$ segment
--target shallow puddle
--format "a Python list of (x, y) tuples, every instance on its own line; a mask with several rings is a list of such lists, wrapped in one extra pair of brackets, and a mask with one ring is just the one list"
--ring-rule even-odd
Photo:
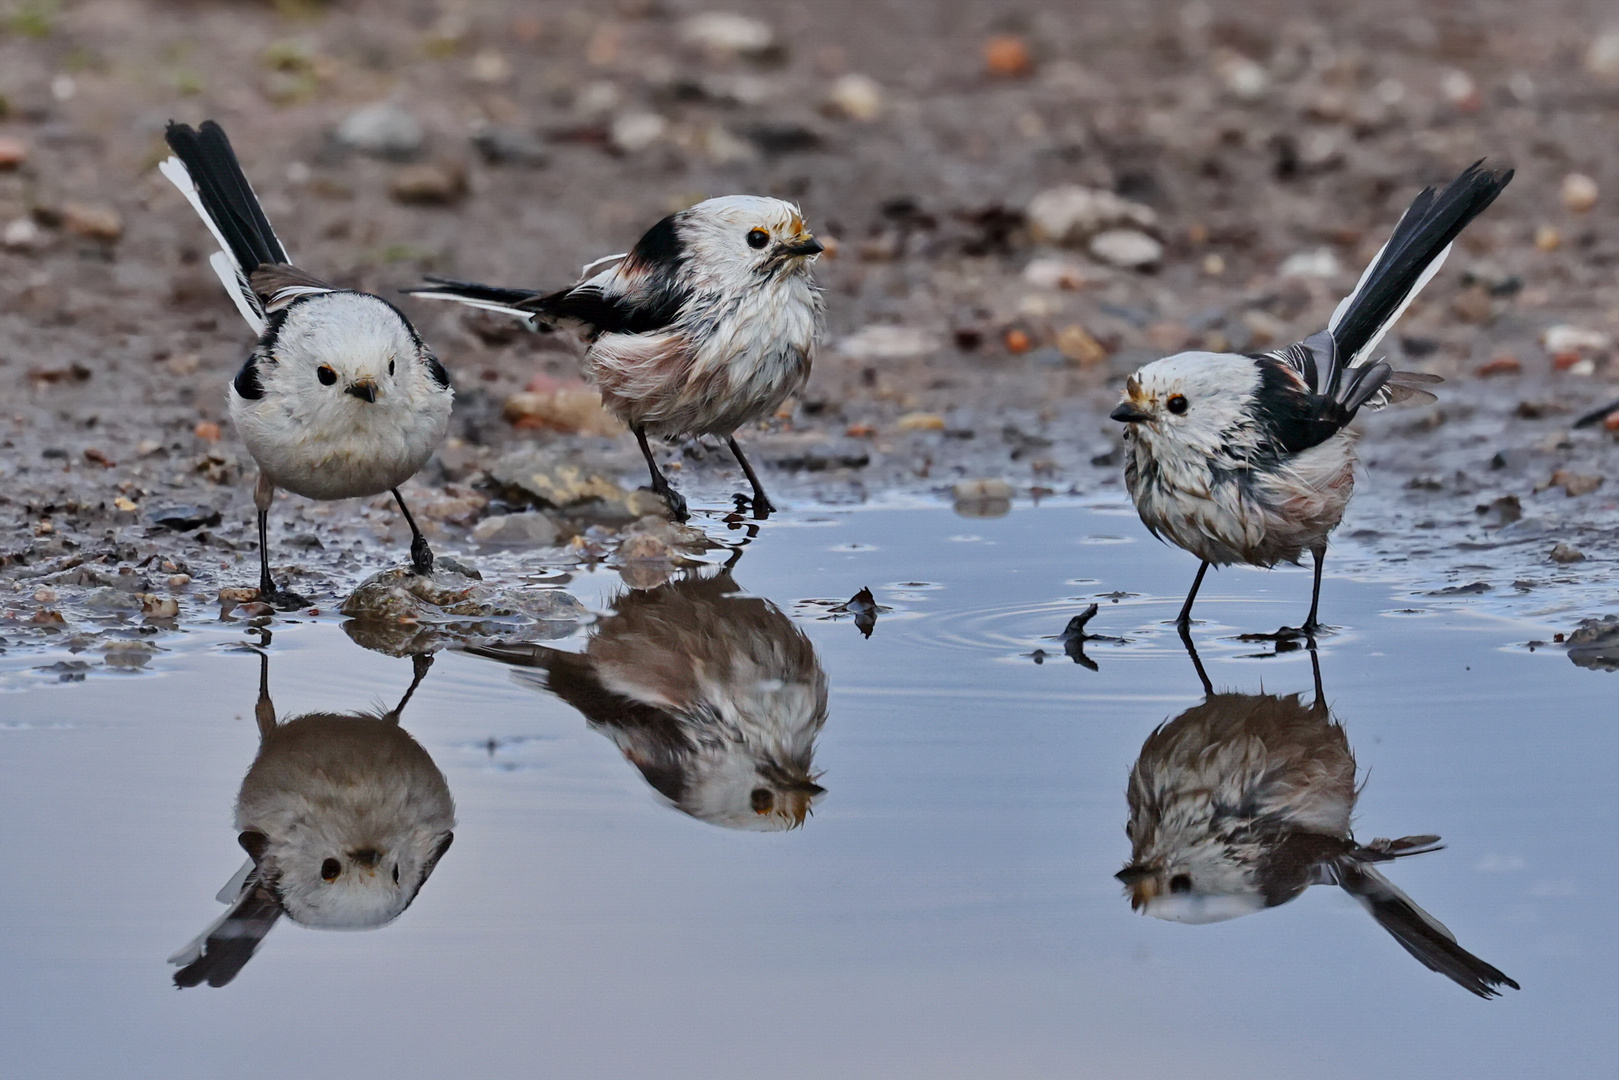
[[(1194, 635), (1217, 714), (1296, 712), (1354, 753), (1358, 840), (1440, 834), (1445, 848), (1379, 865), (1379, 871), (1453, 932), (1461, 948), (1522, 985), (1489, 1002), (1420, 964), (1342, 889), (1323, 883), (1280, 905), (1206, 926), (1141, 917), (1115, 875), (1131, 858), (1125, 783), (1152, 731), (1206, 702), (1198, 671), (1169, 624), (1195, 566), (1116, 510), (1056, 505), (970, 520), (937, 508), (801, 510), (766, 524), (735, 559), (629, 594), (613, 571), (545, 576), (599, 614), (595, 623), (559, 639), (438, 652), (431, 666), (361, 648), (334, 617), (184, 624), (134, 666), (34, 650), (0, 655), (0, 1031), (9, 1075), (256, 1075), (262, 1073), (527, 1076), (1044, 1077), (1056, 1075), (1398, 1077), (1611, 1075), (1619, 1061), (1615, 836), (1619, 831), (1619, 674), (1576, 668), (1560, 650), (1526, 646), (1555, 628), (1454, 598), (1329, 577), (1317, 660), (1335, 728), (1317, 712), (1311, 653), (1238, 637), (1299, 621), (1308, 606), (1308, 572), (1223, 570), (1205, 584)], [(280, 888), (236, 879), (246, 848), (283, 870)], [(452, 845), (438, 782), (413, 747), (431, 757), (455, 802)], [(240, 901), (198, 959), (182, 949), (229, 909)], [(1060, 633), (1093, 602), (1083, 652)], [(243, 808), (263, 817), (238, 828), (232, 808), (258, 755)], [(375, 932), (329, 932), (296, 923), (385, 924)], [(282, 836), (303, 808), (316, 832)], [(385, 722), (420, 673), (398, 717), (407, 739)]]

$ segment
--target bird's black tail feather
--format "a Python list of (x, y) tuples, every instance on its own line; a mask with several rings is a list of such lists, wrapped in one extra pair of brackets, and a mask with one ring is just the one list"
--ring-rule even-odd
[(1429, 187), (1419, 194), (1398, 223), (1390, 239), (1364, 273), (1354, 292), (1340, 304), (1327, 328), (1336, 346), (1337, 364), (1327, 392), (1340, 401), (1359, 394), (1347, 389), (1340, 393), (1339, 379), (1346, 371), (1364, 364), (1387, 330), (1434, 273), (1450, 245), (1463, 229), (1492, 203), (1513, 177), (1513, 170), (1486, 169), (1482, 159), (1465, 170), (1441, 192)]
[(539, 294), (529, 291), (499, 287), (426, 275), (425, 279), (429, 284), (405, 290), (405, 294), (427, 298), (455, 300), (472, 306), (531, 318), (536, 315)]
[(1352, 858), (1338, 861), (1333, 868), (1339, 885), (1357, 899), (1383, 928), (1410, 953), (1428, 968), (1445, 975), (1467, 990), (1483, 998), (1498, 996), (1503, 986), (1519, 989), (1519, 984), (1498, 969), (1462, 948), (1449, 930), (1375, 870)]
[(170, 121), (165, 133), (166, 142), (185, 168), (197, 190), (203, 210), (245, 277), (262, 265), (289, 263), (287, 255), (266, 217), (221, 127), (209, 119), (196, 128)]
[(205, 982), (212, 987), (222, 987), (231, 982), (252, 957), (262, 941), (284, 911), (271, 889), (258, 880), (255, 874), (248, 879), (241, 893), (224, 916), (188, 947), (169, 959), (182, 966), (172, 975), (175, 986), (182, 988), (195, 987)]

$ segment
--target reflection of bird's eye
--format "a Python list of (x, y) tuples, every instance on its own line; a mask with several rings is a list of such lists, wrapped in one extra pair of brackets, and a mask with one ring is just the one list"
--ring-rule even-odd
[(340, 863), (334, 858), (326, 858), (321, 865), (321, 877), (328, 882), (334, 881), (339, 875), (341, 871)]
[(773, 807), (774, 799), (773, 791), (766, 788), (757, 788), (752, 791), (750, 799), (752, 809), (759, 814), (769, 813)]
[(398, 863), (396, 863), (393, 868), (392, 873), (392, 877), (394, 885), (398, 885), (400, 878)]
[(765, 230), (756, 228), (750, 231), (747, 235), (747, 242), (751, 248), (758, 249), (765, 247), (769, 240), (769, 235)]
[(1191, 891), (1192, 887), (1192, 881), (1190, 875), (1186, 874), (1178, 874), (1171, 877), (1169, 881), (1169, 888), (1171, 893), (1185, 893)]

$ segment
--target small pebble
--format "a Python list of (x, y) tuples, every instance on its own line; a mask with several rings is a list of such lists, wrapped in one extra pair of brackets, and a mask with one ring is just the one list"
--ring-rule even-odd
[(825, 103), (825, 111), (834, 116), (857, 121), (871, 121), (881, 113), (883, 105), (883, 93), (881, 85), (870, 77), (859, 73), (848, 73), (835, 80), (829, 90)]
[(177, 573), (170, 576), (167, 580), (168, 586), (172, 589), (178, 589), (186, 587), (191, 583), (192, 579), (190, 575), (182, 573)]
[(118, 211), (109, 205), (101, 203), (86, 203), (68, 202), (62, 207), (62, 224), (69, 231), (84, 237), (107, 243), (117, 242), (122, 234), (122, 220)]
[(0, 137), (0, 170), (7, 170), (14, 169), (27, 161), (29, 152), (27, 144), (19, 139), (8, 137)]
[(1582, 561), (1586, 558), (1583, 552), (1565, 543), (1557, 543), (1549, 554), (1550, 560), (1560, 564), (1569, 564)]
[(1028, 43), (1021, 37), (1014, 35), (998, 35), (988, 39), (983, 45), (983, 61), (986, 73), (998, 77), (1024, 77), (1033, 70), (1033, 59)]
[(1561, 187), (1561, 197), (1565, 208), (1574, 213), (1586, 213), (1594, 207), (1599, 197), (1598, 185), (1592, 177), (1581, 173), (1571, 173), (1564, 177)]
[(1163, 255), (1163, 246), (1159, 241), (1140, 231), (1129, 229), (1110, 229), (1096, 235), (1090, 240), (1089, 247), (1091, 254), (1105, 263), (1128, 269), (1146, 269), (1158, 263)]
[(938, 414), (921, 412), (914, 412), (900, 416), (896, 422), (897, 429), (901, 431), (932, 431), (943, 430), (946, 426), (944, 418)]

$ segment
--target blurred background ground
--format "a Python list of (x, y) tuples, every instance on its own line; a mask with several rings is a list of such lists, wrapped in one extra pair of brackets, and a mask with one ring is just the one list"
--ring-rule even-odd
[[(293, 257), (330, 281), (389, 294), (427, 272), (555, 289), (596, 256), (623, 250), (657, 217), (708, 196), (746, 191), (794, 199), (830, 248), (816, 272), (828, 295), (828, 333), (797, 411), (741, 438), (760, 454), (769, 485), (793, 497), (846, 501), (983, 479), (994, 495), (1119, 491), (1116, 426), (1105, 419), (1123, 376), (1144, 360), (1188, 347), (1262, 349), (1318, 330), (1415, 193), (1486, 156), (1519, 172), (1386, 344), (1392, 360), (1446, 377), (1440, 406), (1369, 417), (1364, 480), (1341, 535), (1401, 559), (1466, 549), (1506, 582), (1532, 580), (1524, 566), (1594, 584), (1593, 605), (1611, 607), (1619, 525), (1619, 454), (1613, 431), (1570, 431), (1574, 416), (1619, 394), (1619, 139), (1619, 14), (1604, 3), (897, 3), (689, 3), (0, 1), (0, 564), (22, 619), (58, 587), (91, 586), (154, 595), (212, 572), (249, 581), (251, 467), (226, 418), (224, 387), (251, 341), (206, 265), (206, 231), (156, 170), (167, 120), (222, 122)], [(576, 387), (578, 343), (447, 306), (401, 301), (451, 369), (459, 393), (451, 440), (412, 486), (437, 543), (590, 544), (635, 517), (639, 458)], [(405, 534), (387, 501), (323, 506), (288, 498), (277, 506), (278, 566), (339, 575)], [(726, 455), (691, 444), (669, 448), (683, 486), (715, 505), (740, 486)], [(532, 505), (552, 512), (542, 528), (494, 522)]]

